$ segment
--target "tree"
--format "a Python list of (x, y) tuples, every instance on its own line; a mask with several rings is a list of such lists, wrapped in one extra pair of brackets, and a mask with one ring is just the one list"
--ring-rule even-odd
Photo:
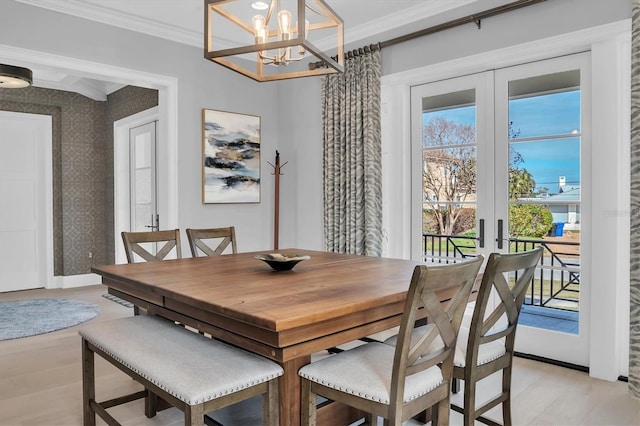
[(514, 237), (540, 238), (547, 234), (547, 233), (552, 226), (553, 218), (552, 214), (547, 207), (537, 204), (513, 204), (509, 206), (509, 236)]
[[(552, 214), (547, 207), (542, 205), (522, 204), (511, 204), (509, 207), (509, 235), (512, 237), (519, 237), (540, 238), (547, 234), (552, 225), (553, 218)], [(536, 183), (530, 172), (525, 168), (520, 168), (520, 165), (524, 163), (524, 159), (520, 153), (514, 149), (514, 145), (509, 144), (509, 200), (514, 201), (524, 198), (532, 197), (535, 192)], [(513, 122), (509, 122), (509, 140), (516, 139), (520, 134), (520, 130), (513, 130)]]
[[(514, 145), (510, 143), (509, 146), (509, 167), (508, 171), (509, 175), (509, 197), (512, 201), (521, 198), (529, 197), (533, 195), (536, 186), (536, 182), (526, 168), (520, 168), (520, 165), (524, 163), (524, 159), (520, 153), (514, 149)], [(512, 140), (518, 138), (520, 134), (520, 130), (514, 130), (513, 126), (513, 122), (509, 122), (508, 130), (509, 140)]]
[(435, 216), (441, 234), (451, 234), (467, 200), (475, 193), (476, 185), (476, 162), (475, 129), (471, 125), (456, 123), (439, 116), (435, 116), (425, 125), (423, 135), (423, 197)]
[(509, 196), (510, 200), (516, 200), (521, 198), (525, 198), (533, 196), (536, 185), (536, 183), (531, 174), (525, 169), (520, 169), (510, 168), (509, 173)]

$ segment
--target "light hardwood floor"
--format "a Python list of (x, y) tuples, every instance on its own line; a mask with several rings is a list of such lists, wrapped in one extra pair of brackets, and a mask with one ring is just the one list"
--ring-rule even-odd
[[(0, 426), (37, 426), (60, 425), (69, 426), (82, 425), (81, 394), (80, 343), (76, 327), (38, 336), (0, 342)], [(513, 420), (516, 425), (640, 425), (640, 401), (629, 396), (626, 383), (592, 379), (585, 373), (524, 359), (515, 359), (512, 390), (512, 402)], [(70, 298), (83, 300), (100, 305), (101, 312), (94, 322), (132, 315), (132, 310), (104, 298), (105, 289), (102, 285), (64, 290), (35, 290), (0, 294), (0, 301), (33, 298)], [(182, 413), (176, 409), (165, 410), (152, 419), (144, 417), (142, 400), (111, 409), (115, 417), (126, 425), (182, 425)], [(97, 356), (97, 397), (106, 399), (141, 387)], [(259, 406), (252, 401), (242, 406), (216, 414), (216, 418), (228, 426), (238, 425), (247, 426), (258, 424)], [(478, 394), (489, 398), (499, 381), (489, 378), (479, 387)], [(461, 416), (452, 411), (451, 424), (462, 424)], [(489, 413), (499, 420), (501, 415), (494, 410)], [(454, 401), (461, 399), (462, 393), (453, 396)]]

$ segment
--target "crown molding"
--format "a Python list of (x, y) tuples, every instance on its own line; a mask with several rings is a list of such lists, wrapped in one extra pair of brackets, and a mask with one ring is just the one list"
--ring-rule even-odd
[(404, 86), (409, 87), (458, 76), (472, 74), (489, 70), (517, 65), (591, 50), (594, 44), (613, 41), (624, 42), (631, 42), (631, 19), (623, 20), (545, 38), (460, 58), (386, 75), (381, 78), (382, 87)]
[(18, 2), (78, 17), (129, 30), (146, 34), (180, 43), (197, 47), (202, 47), (202, 35), (200, 31), (195, 31), (187, 30), (162, 22), (138, 16), (133, 16), (102, 6), (94, 4), (88, 4), (80, 0), (66, 0), (62, 2), (54, 0), (14, 0)]
[[(134, 16), (94, 3), (88, 3), (78, 0), (13, 0), (21, 3), (98, 22), (200, 48), (202, 47), (202, 41), (203, 37), (201, 29), (195, 30), (187, 30), (173, 25), (139, 16)], [(474, 3), (480, 0), (431, 0), (422, 2), (413, 7), (405, 8), (358, 26), (345, 30), (345, 44), (353, 43), (380, 34), (382, 29), (389, 30), (402, 27), (413, 22)], [(318, 44), (320, 48), (331, 43), (322, 39)]]
[(480, 0), (433, 0), (429, 1), (425, 1), (413, 7), (402, 9), (397, 12), (387, 15), (358, 26), (345, 30), (345, 45), (352, 43), (380, 34), (382, 29), (389, 30), (402, 27), (408, 24), (455, 9), (465, 6), (472, 3), (478, 2)]

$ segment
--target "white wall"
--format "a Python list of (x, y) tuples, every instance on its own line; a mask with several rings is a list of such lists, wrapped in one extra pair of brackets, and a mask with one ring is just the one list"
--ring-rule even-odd
[[(273, 181), (267, 161), (273, 161), (271, 155), (278, 146), (278, 110), (274, 105), (278, 88), (276, 84), (260, 84), (204, 59), (203, 50), (86, 20), (7, 0), (1, 0), (0, 44), (86, 61), (134, 70), (123, 82), (148, 87), (147, 83), (136, 75), (136, 71), (177, 78), (177, 98), (171, 107), (177, 110), (177, 210), (176, 226), (181, 228), (235, 225), (238, 238), (238, 250), (245, 251), (271, 248), (272, 242), (273, 216)], [(216, 109), (262, 116), (262, 201), (257, 204), (227, 205), (203, 205), (201, 201), (202, 108)], [(4, 56), (0, 50), (0, 60)]]
[(322, 177), (323, 164), (321, 110), (319, 95), (322, 81), (318, 78), (304, 78), (295, 80), (279, 82), (278, 106), (280, 122), (279, 126), (280, 132), (279, 137), (281, 160), (289, 163), (281, 170), (284, 174), (281, 178), (281, 215), (280, 219), (281, 239), (280, 247), (297, 247), (324, 250), (323, 229), (323, 208)]

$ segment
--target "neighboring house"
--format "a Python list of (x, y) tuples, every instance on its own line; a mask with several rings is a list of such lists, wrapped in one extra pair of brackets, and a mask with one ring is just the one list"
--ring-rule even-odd
[(559, 193), (539, 198), (525, 198), (519, 199), (519, 202), (530, 204), (543, 204), (550, 210), (553, 216), (553, 223), (564, 223), (564, 230), (580, 230), (581, 216), (581, 189), (580, 185), (561, 185)]

